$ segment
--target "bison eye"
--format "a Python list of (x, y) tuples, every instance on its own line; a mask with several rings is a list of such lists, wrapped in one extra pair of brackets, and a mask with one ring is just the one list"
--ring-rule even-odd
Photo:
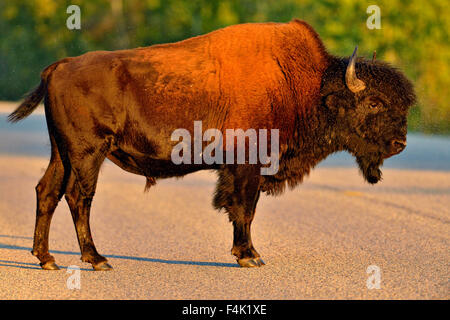
[(372, 110), (380, 109), (382, 107), (382, 103), (377, 101), (370, 101), (368, 104), (368, 108), (370, 108)]

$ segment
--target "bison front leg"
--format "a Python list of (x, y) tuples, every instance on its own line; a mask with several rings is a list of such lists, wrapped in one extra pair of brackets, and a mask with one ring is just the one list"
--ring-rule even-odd
[(234, 230), (233, 245), (231, 252), (236, 256), (238, 264), (242, 267), (258, 267), (264, 265), (264, 263), (260, 256), (253, 246), (251, 238), (251, 224), (253, 220), (257, 203), (260, 193), (260, 167), (255, 165), (236, 165), (234, 166), (226, 166), (219, 171), (219, 178), (214, 199), (214, 206), (219, 210), (223, 208), (228, 212), (230, 221), (232, 222)]

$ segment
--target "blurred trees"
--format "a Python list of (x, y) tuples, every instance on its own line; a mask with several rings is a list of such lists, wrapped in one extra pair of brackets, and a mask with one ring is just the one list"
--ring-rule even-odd
[[(90, 50), (115, 50), (175, 41), (208, 32), (235, 23), (273, 21), (286, 22), (294, 18), (302, 19), (310, 23), (318, 32), (330, 52), (337, 55), (350, 55), (355, 45), (359, 45), (361, 55), (371, 57), (373, 49), (377, 51), (377, 58), (390, 62), (404, 70), (414, 80), (420, 103), (410, 112), (410, 125), (412, 129), (428, 132), (450, 133), (450, 44), (449, 40), (450, 14), (447, 1), (431, 0), (427, 1), (387, 0), (369, 1), (347, 0), (339, 1), (321, 0), (79, 0), (1, 0), (0, 5), (0, 100), (17, 100), (39, 82), (38, 76), (43, 67), (63, 57), (79, 55)], [(70, 30), (66, 29), (67, 7), (75, 3), (81, 7), (81, 30)], [(374, 3), (381, 8), (381, 29), (370, 30), (366, 26), (366, 21), (369, 16), (365, 9)]]

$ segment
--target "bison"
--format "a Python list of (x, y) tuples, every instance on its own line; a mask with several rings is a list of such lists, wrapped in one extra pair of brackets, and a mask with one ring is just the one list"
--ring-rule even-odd
[[(182, 176), (200, 170), (210, 169), (218, 171), (218, 180), (213, 202), (215, 209), (225, 209), (234, 228), (232, 252), (241, 267), (253, 267), (265, 265), (251, 241), (251, 225), (260, 194), (277, 195), (299, 184), (315, 165), (334, 152), (346, 151), (353, 155), (366, 181), (372, 185), (380, 180), (383, 160), (402, 151), (406, 145), (408, 108), (416, 102), (412, 84), (401, 72), (384, 62), (356, 58), (356, 49), (350, 58), (337, 57), (328, 53), (318, 34), (306, 22), (295, 20), (288, 23), (256, 23), (235, 25), (179, 42), (119, 51), (97, 51), (59, 60), (43, 70), (40, 84), (9, 117), (11, 122), (19, 121), (32, 113), (43, 98), (51, 148), (51, 158), (48, 168), (36, 188), (37, 200), (36, 221), (32, 254), (38, 258), (43, 269), (50, 270), (59, 269), (49, 252), (48, 241), (51, 218), (58, 203), (64, 194), (70, 208), (80, 245), (82, 261), (91, 263), (95, 270), (110, 270), (107, 259), (98, 253), (92, 239), (89, 222), (90, 210), (101, 165), (107, 158), (126, 171), (147, 177), (146, 190), (155, 184), (157, 179)], [(264, 163), (176, 164), (171, 161), (171, 153), (175, 143), (170, 136), (178, 127), (191, 131), (194, 121), (202, 121), (203, 129), (216, 128), (223, 132), (227, 129), (279, 129), (278, 171), (271, 175), (262, 175), (260, 170)], [(223, 146), (225, 153), (235, 150), (234, 144)]]

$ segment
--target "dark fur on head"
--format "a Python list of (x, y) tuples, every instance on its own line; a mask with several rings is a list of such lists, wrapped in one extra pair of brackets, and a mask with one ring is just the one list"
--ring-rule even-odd
[(355, 156), (358, 164), (366, 180), (370, 183), (376, 183), (382, 178), (380, 169), (384, 159), (398, 153), (392, 146), (395, 141), (406, 141), (408, 108), (415, 103), (416, 98), (412, 84), (400, 71), (386, 63), (377, 61), (359, 60), (356, 64), (356, 76), (366, 84), (365, 89), (355, 93), (348, 89), (345, 82), (345, 74), (349, 60), (345, 59), (335, 58), (325, 73), (323, 78), (321, 92), (323, 106), (330, 112), (335, 132), (338, 138), (336, 142), (345, 150)]

